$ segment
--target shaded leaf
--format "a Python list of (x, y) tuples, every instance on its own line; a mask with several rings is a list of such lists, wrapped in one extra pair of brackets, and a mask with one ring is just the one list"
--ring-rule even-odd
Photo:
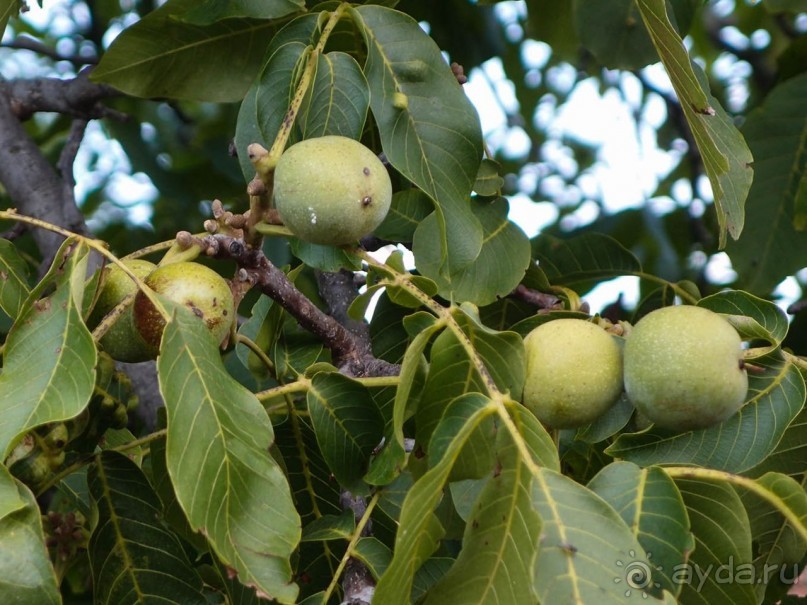
[(290, 556), (299, 541), (300, 521), (291, 499), (288, 482), (267, 449), (273, 440), (272, 427), (260, 402), (225, 372), (215, 341), (209, 331), (185, 307), (177, 306), (164, 332), (157, 364), (160, 389), (166, 404), (168, 423), (166, 462), (178, 499), (194, 531), (203, 531), (222, 562), (236, 570), (242, 583), (256, 586), (259, 590), (283, 603), (294, 603), (298, 590), (291, 578)]
[(206, 603), (202, 590), (202, 580), (191, 566), (178, 538), (159, 523), (161, 512), (160, 501), (140, 469), (124, 455), (114, 452), (105, 452), (98, 456), (88, 475), (90, 493), (98, 509), (98, 523), (93, 532), (89, 547), (96, 602), (119, 605), (161, 600), (202, 605)]
[[(450, 274), (471, 262), (478, 255), (482, 242), (481, 227), (471, 211), (468, 200), (482, 156), (481, 128), (477, 112), (458, 84), (437, 46), (409, 15), (384, 7), (367, 5), (351, 9), (351, 14), (364, 37), (367, 48), (367, 60), (364, 70), (371, 90), (371, 109), (379, 130), (384, 153), (393, 166), (434, 200), (441, 254), (439, 266), (441, 274)], [(405, 109), (399, 99), (406, 99)]]
[(680, 36), (672, 26), (668, 17), (665, 0), (637, 0), (639, 11), (668, 74), (701, 155), (704, 167), (711, 185), (720, 228), (719, 243), (721, 248), (725, 247), (727, 232), (734, 240), (739, 237), (745, 222), (744, 204), (753, 178), (753, 158), (744, 139), (717, 100), (707, 92), (708, 86), (702, 73), (696, 75)]
[(392, 551), (383, 542), (372, 536), (366, 536), (359, 539), (353, 551), (354, 556), (365, 564), (375, 579), (378, 579), (386, 570), (392, 558)]
[(676, 594), (681, 587), (674, 583), (673, 570), (685, 562), (694, 545), (689, 529), (689, 520), (680, 494), (673, 480), (658, 467), (642, 468), (627, 462), (614, 462), (603, 469), (588, 483), (588, 487), (611, 505), (630, 528), (647, 554), (650, 565), (648, 569), (652, 574), (648, 586), (654, 584)]
[(311, 268), (328, 272), (337, 272), (341, 269), (356, 270), (361, 269), (361, 260), (347, 250), (339, 247), (309, 243), (297, 238), (290, 238), (290, 247), (293, 254)]
[(807, 233), (797, 230), (794, 224), (796, 209), (802, 205), (807, 193), (800, 185), (807, 171), (807, 158), (803, 151), (803, 142), (807, 136), (807, 121), (803, 101), (807, 94), (807, 73), (789, 79), (776, 86), (767, 96), (761, 106), (750, 112), (745, 121), (743, 133), (754, 156), (754, 179), (746, 206), (748, 218), (746, 228), (740, 240), (727, 248), (734, 266), (742, 278), (743, 287), (763, 295), (771, 291), (781, 280), (804, 266), (804, 259), (807, 255)]
[(653, 427), (640, 433), (620, 435), (606, 451), (609, 455), (631, 461), (642, 466), (662, 463), (695, 464), (731, 472), (743, 472), (764, 461), (775, 449), (789, 425), (802, 409), (807, 391), (801, 374), (790, 362), (779, 354), (753, 360), (764, 371), (750, 375), (748, 400), (738, 413), (718, 425), (699, 430), (678, 433)]
[(587, 233), (567, 240), (563, 240), (546, 235), (541, 235), (533, 241), (533, 252), (539, 267), (552, 285), (567, 285), (583, 283), (593, 280), (601, 280), (628, 274), (634, 274), (641, 271), (640, 263), (633, 254), (611, 237), (597, 233)]
[(595, 1), (585, 0), (575, 2), (575, 26), (581, 42), (602, 64), (610, 68), (621, 69), (637, 69), (658, 61), (658, 55), (646, 28), (642, 24), (641, 17), (634, 0), (603, 0)]
[(249, 17), (261, 19), (276, 19), (301, 10), (305, 8), (304, 0), (204, 0), (182, 17), (184, 21), (198, 25), (208, 25), (219, 20), (242, 17)]
[(230, 102), (242, 99), (260, 66), (266, 45), (260, 42), (268, 39), (277, 26), (275, 20), (229, 19), (202, 27), (183, 21), (182, 17), (196, 4), (196, 0), (171, 0), (122, 32), (112, 43), (90, 76), (94, 81), (108, 84), (129, 95), (148, 98), (158, 97), (215, 102)]
[(34, 497), (24, 485), (15, 481), (4, 466), (0, 466), (0, 500), (4, 506), (0, 520), (0, 597), (0, 602), (4, 603), (24, 605), (56, 605), (62, 603), (56, 576), (44, 544), (45, 540), (39, 507)]
[(494, 412), (489, 399), (480, 394), (472, 393), (462, 398), (454, 407), (456, 415), (446, 418), (434, 432), (439, 435), (444, 434), (446, 443), (443, 457), (412, 486), (407, 495), (401, 512), (392, 561), (377, 585), (374, 600), (387, 605), (409, 604), (414, 574), (434, 551), (443, 533), (443, 529), (433, 512), (443, 494), (443, 489), (453, 464), (469, 437), (485, 417)]
[(305, 542), (335, 540), (350, 540), (355, 529), (356, 523), (354, 514), (351, 510), (347, 510), (339, 515), (324, 515), (313, 521), (305, 526), (302, 533), (301, 542)]
[(410, 243), (419, 224), (429, 215), (433, 212), (433, 205), (428, 196), (418, 189), (413, 189), (395, 192), (393, 195), (390, 209), (382, 224), (375, 230), (375, 234), (378, 238), (399, 242)]
[(381, 442), (384, 425), (383, 419), (367, 389), (359, 383), (339, 373), (318, 372), (313, 378), (307, 394), (308, 410), (322, 455), (340, 485), (354, 493), (365, 492), (361, 479), (367, 469), (371, 453)]
[(529, 240), (520, 228), (508, 218), (509, 204), (503, 197), (491, 203), (472, 202), (471, 209), (482, 226), (483, 232), (482, 246), (478, 256), (469, 264), (450, 274), (440, 273), (441, 255), (439, 243), (439, 226), (436, 213), (422, 220), (414, 239), (413, 250), (418, 270), (435, 281), (443, 298), (457, 302), (470, 302), (480, 306), (487, 305), (508, 294), (520, 283), (531, 260)]
[(26, 263), (17, 251), (15, 246), (6, 239), (0, 238), (0, 310), (4, 311), (12, 320), (16, 318), (25, 300), (30, 292), (27, 280), (28, 271)]
[(331, 52), (317, 56), (316, 73), (301, 110), (300, 120), (297, 125), (302, 131), (302, 139), (333, 135), (339, 135), (358, 140), (361, 136), (370, 104), (368, 84), (360, 67), (353, 57), (343, 52)]
[[(6, 340), (3, 358), (3, 372), (0, 376), (0, 451), (4, 460), (20, 434), (40, 424), (68, 419), (80, 413), (87, 405), (93, 392), (95, 377), (96, 349), (90, 333), (82, 320), (80, 305), (82, 297), (88, 250), (83, 246), (73, 250), (74, 242), (67, 240), (58, 253), (51, 270), (32, 292), (22, 308)], [(39, 298), (43, 292), (56, 281), (56, 290), (47, 297)]]
[(681, 585), (680, 603), (711, 605), (717, 603), (756, 604), (753, 583), (736, 581), (732, 573), (740, 566), (750, 566), (752, 560), (750, 526), (745, 510), (735, 490), (729, 484), (695, 480), (675, 479), (686, 506), (695, 540), (695, 547), (686, 566), (676, 570), (673, 577), (675, 582)]

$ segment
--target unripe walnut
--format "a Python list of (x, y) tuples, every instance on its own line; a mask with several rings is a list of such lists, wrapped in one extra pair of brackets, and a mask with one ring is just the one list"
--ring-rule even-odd
[[(141, 337), (134, 324), (131, 304), (117, 319), (100, 340), (100, 345), (115, 360), (126, 362), (140, 362), (153, 358), (150, 348)], [(137, 284), (117, 265), (111, 265), (103, 269), (101, 291), (88, 323), (93, 329), (102, 319), (107, 314), (127, 296), (137, 291)], [(138, 278), (144, 279), (157, 267), (154, 263), (139, 259), (122, 261)]]
[(354, 243), (374, 230), (385, 218), (391, 204), (392, 188), (386, 168), (372, 151), (357, 141), (341, 136), (325, 136), (302, 141), (288, 148), (281, 156), (275, 169), (274, 180), (274, 202), (280, 216), (286, 226), (300, 239), (316, 244), (341, 245)]
[[(201, 264), (190, 262), (178, 262), (159, 267), (147, 276), (145, 283), (156, 292), (172, 301), (186, 306), (204, 323), (219, 343), (227, 336), (234, 318), (234, 301), (232, 292), (226, 280), (213, 270)], [(134, 307), (134, 322), (140, 334), (156, 355), (166, 322), (148, 298), (140, 291), (135, 298)]]
[(614, 337), (600, 327), (584, 320), (568, 318), (555, 320), (541, 325), (528, 334), (524, 341), (527, 361), (526, 381), (523, 393), (523, 402), (540, 421), (552, 428), (563, 429), (583, 426), (596, 420), (612, 406), (622, 393), (622, 350)]
[(655, 310), (640, 320), (628, 335), (625, 346), (625, 386), (628, 397), (639, 411), (657, 426), (681, 431), (704, 428), (719, 423), (736, 413), (745, 401), (748, 385), (747, 373), (744, 367), (742, 341), (735, 329), (721, 316), (709, 310), (694, 306), (674, 306)]

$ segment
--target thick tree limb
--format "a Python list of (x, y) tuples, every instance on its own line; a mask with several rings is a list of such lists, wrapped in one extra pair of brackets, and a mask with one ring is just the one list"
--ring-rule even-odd
[(63, 80), (52, 78), (39, 78), (27, 80), (13, 80), (0, 83), (0, 95), (6, 97), (14, 115), (23, 122), (37, 112), (54, 112), (79, 118), (92, 119), (107, 117), (125, 119), (124, 115), (101, 104), (102, 100), (119, 95), (117, 91), (109, 86), (96, 84), (90, 81), (87, 70), (73, 79)]

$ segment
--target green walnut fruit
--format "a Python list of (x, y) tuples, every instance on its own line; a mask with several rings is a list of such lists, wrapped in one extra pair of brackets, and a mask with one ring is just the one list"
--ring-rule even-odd
[(736, 413), (745, 400), (748, 386), (747, 374), (744, 367), (742, 341), (735, 329), (721, 316), (709, 310), (693, 306), (672, 306), (653, 311), (639, 321), (626, 339), (624, 355), (624, 378), (627, 395), (637, 409), (659, 427), (682, 431), (704, 428), (721, 422)]
[(274, 172), (274, 203), (284, 224), (301, 240), (317, 244), (340, 245), (355, 243), (362, 237), (374, 231), (387, 215), (392, 197), (392, 187), (386, 168), (372, 151), (354, 139), (338, 136), (325, 136), (305, 140), (291, 146), (280, 157)]
[(580, 427), (596, 420), (613, 405), (623, 391), (622, 375), (623, 368), (621, 347), (613, 336), (600, 327), (583, 319), (557, 319), (541, 325), (527, 335), (524, 341), (527, 362), (526, 381), (523, 393), (523, 402), (542, 423), (552, 428), (563, 429)]
[[(234, 301), (232, 292), (226, 280), (213, 270), (201, 264), (190, 262), (178, 262), (158, 267), (146, 277), (145, 282), (152, 290), (172, 301), (186, 306), (204, 323), (219, 344), (227, 336), (234, 318)], [(150, 348), (154, 357), (157, 353), (166, 321), (142, 291), (136, 295), (133, 312), (135, 325), (140, 334)]]
[[(150, 348), (140, 336), (134, 324), (132, 306), (129, 306), (100, 340), (100, 345), (113, 359), (125, 362), (139, 362), (153, 358)], [(138, 291), (135, 283), (118, 265), (111, 265), (104, 269), (102, 277), (102, 289), (89, 321), (90, 326), (94, 327), (108, 313), (127, 296)], [(144, 279), (156, 268), (155, 264), (144, 260), (134, 259), (123, 262), (139, 279)]]

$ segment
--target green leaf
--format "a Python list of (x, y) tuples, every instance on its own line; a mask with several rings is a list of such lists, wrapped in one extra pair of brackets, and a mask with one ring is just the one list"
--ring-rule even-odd
[[(239, 334), (253, 341), (263, 351), (267, 351), (276, 338), (279, 327), (280, 313), (270, 313), (274, 306), (273, 300), (262, 294), (252, 308), (249, 317), (238, 329)], [(270, 376), (269, 369), (244, 343), (236, 342), (236, 353), (240, 361), (255, 376), (259, 379), (264, 379)]]
[(392, 551), (382, 542), (376, 538), (371, 536), (366, 536), (359, 539), (353, 551), (353, 555), (366, 565), (375, 579), (378, 579), (386, 570), (392, 558)]
[(18, 0), (0, 0), (0, 38), (2, 38), (9, 19), (12, 15), (16, 16), (18, 14), (20, 6)]
[(361, 479), (367, 469), (372, 452), (381, 442), (384, 425), (383, 419), (367, 389), (359, 383), (339, 373), (318, 372), (313, 378), (307, 394), (308, 410), (322, 455), (339, 484), (353, 493), (365, 492)]
[(367, 116), (370, 100), (368, 84), (359, 65), (353, 57), (343, 52), (331, 52), (318, 55), (315, 76), (302, 108), (298, 125), (302, 132), (302, 139), (314, 138), (329, 135), (339, 135), (358, 140), (361, 136)]
[(365, 480), (369, 483), (379, 485), (386, 485), (401, 471), (405, 457), (403, 426), (406, 420), (412, 416), (415, 407), (414, 402), (419, 401), (421, 393), (415, 390), (422, 372), (423, 354), (432, 337), (445, 327), (443, 323), (436, 321), (431, 314), (420, 312), (412, 315), (423, 319), (423, 323), (419, 326), (421, 331), (417, 333), (407, 349), (403, 359), (393, 409), (392, 434), (387, 440), (379, 456), (375, 459)]
[(675, 570), (673, 577), (675, 582), (681, 585), (680, 602), (695, 605), (712, 605), (716, 603), (730, 603), (738, 605), (757, 604), (753, 585), (747, 581), (738, 581), (733, 575), (740, 565), (748, 569), (752, 561), (750, 528), (748, 518), (738, 495), (730, 485), (700, 480), (675, 479), (686, 506), (695, 540), (695, 546), (686, 565)]
[(575, 28), (582, 44), (588, 50), (605, 66), (614, 69), (637, 69), (658, 61), (658, 55), (647, 30), (643, 25), (634, 0), (576, 0), (574, 4)]
[(185, 14), (182, 20), (196, 25), (208, 25), (220, 20), (235, 18), (248, 17), (259, 19), (276, 19), (304, 9), (305, 5), (304, 0), (204, 0)]
[(178, 538), (158, 522), (162, 514), (160, 502), (145, 476), (136, 465), (125, 456), (115, 452), (104, 452), (96, 458), (96, 464), (91, 467), (88, 476), (90, 492), (98, 511), (98, 523), (93, 532), (89, 547), (90, 560), (93, 571), (94, 591), (98, 603), (122, 604), (161, 600), (202, 605), (206, 603), (202, 590), (202, 580), (191, 566)]
[(807, 551), (807, 544), (794, 527), (782, 514), (781, 509), (789, 509), (801, 522), (803, 527), (807, 519), (807, 497), (803, 486), (804, 480), (800, 477), (801, 485), (789, 477), (780, 473), (767, 473), (758, 480), (759, 485), (771, 492), (773, 499), (777, 501), (779, 507), (773, 507), (772, 503), (747, 490), (741, 495), (748, 514), (755, 546), (755, 555), (754, 564), (756, 577), (760, 578), (755, 587), (758, 601), (775, 602), (785, 595), (799, 575), (801, 564)]
[(195, 0), (170, 0), (165, 4), (122, 32), (103, 55), (99, 64), (92, 72), (91, 79), (97, 82), (108, 84), (129, 95), (148, 98), (158, 97), (215, 102), (229, 102), (241, 100), (249, 87), (262, 61), (265, 44), (278, 25), (272, 20), (230, 19), (202, 27), (183, 21), (182, 17), (197, 4)]
[(792, 363), (778, 355), (753, 360), (763, 371), (749, 375), (749, 400), (739, 412), (720, 424), (704, 429), (680, 433), (653, 428), (635, 434), (621, 434), (606, 451), (609, 455), (631, 461), (641, 466), (664, 463), (677, 464), (694, 464), (732, 472), (743, 472), (764, 461), (775, 449), (789, 425), (802, 409), (807, 393), (802, 376)]
[(0, 521), (0, 602), (18, 605), (57, 605), (62, 603), (57, 579), (44, 544), (45, 540), (39, 507), (34, 497), (24, 485), (15, 481), (4, 466), (0, 465), (0, 498), (5, 506)]
[(500, 175), (501, 167), (499, 163), (488, 158), (484, 158), (481, 163), (476, 178), (473, 189), (478, 195), (487, 197), (500, 196), (502, 188), (504, 184), (504, 180)]
[(628, 274), (635, 274), (641, 271), (641, 266), (637, 258), (613, 238), (599, 233), (588, 233), (565, 240), (546, 235), (541, 235), (533, 241), (533, 252), (539, 267), (552, 285), (569, 285), (607, 279)]
[(758, 477), (769, 471), (782, 472), (800, 480), (807, 465), (807, 406), (804, 406), (796, 418), (790, 423), (778, 444), (771, 454), (758, 464), (743, 474), (753, 477)]
[(546, 42), (552, 49), (553, 55), (557, 55), (561, 60), (572, 63), (578, 60), (580, 43), (575, 26), (575, 2), (558, 2), (554, 0), (527, 0), (528, 15), (527, 20), (527, 31), (530, 38)]
[(523, 341), (515, 332), (497, 332), (483, 326), (476, 320), (458, 310), (454, 315), (468, 340), (462, 342), (454, 332), (447, 330), (437, 337), (431, 349), (429, 371), (420, 404), (415, 415), (417, 427), (417, 440), (421, 443), (427, 443), (432, 431), (439, 421), (447, 405), (455, 398), (469, 392), (487, 393), (486, 377), (480, 376), (465, 345), (470, 344), (483, 361), (498, 389), (503, 392), (509, 392), (511, 397), (516, 400), (520, 399), (526, 371), (526, 365)]
[(339, 515), (324, 515), (316, 519), (304, 527), (302, 535), (301, 542), (307, 542), (337, 540), (350, 540), (355, 529), (356, 524), (354, 512), (347, 510)]
[[(75, 249), (76, 243), (68, 239), (57, 254), (52, 269), (32, 292), (22, 307), (5, 343), (3, 372), (0, 376), (0, 451), (4, 460), (20, 435), (33, 427), (50, 422), (65, 420), (77, 415), (86, 407), (93, 392), (95, 377), (96, 350), (90, 333), (82, 320), (80, 305), (83, 295), (83, 286), (86, 273), (88, 249), (82, 245)], [(47, 297), (40, 298), (41, 294), (55, 282), (56, 290)]]
[(406, 243), (411, 243), (418, 225), (429, 215), (433, 212), (433, 205), (428, 196), (418, 189), (409, 189), (396, 192), (393, 195), (390, 209), (384, 221), (375, 231), (375, 235), (382, 239)]
[(541, 520), (532, 506), (531, 487), (532, 477), (511, 440), (507, 447), (498, 451), (501, 471), (490, 476), (476, 501), (465, 528), (460, 554), (452, 567), (428, 593), (424, 605), (436, 605), (449, 603), (453, 605), (472, 604), (510, 605), (518, 603), (535, 603), (537, 598), (533, 588), (532, 576), (541, 530)]
[(611, 505), (630, 528), (646, 553), (650, 566), (646, 570), (637, 565), (636, 571), (646, 571), (653, 574), (647, 580), (652, 584), (676, 594), (681, 587), (674, 583), (673, 570), (685, 562), (694, 545), (690, 532), (688, 516), (678, 489), (672, 479), (658, 467), (643, 469), (629, 462), (614, 462), (603, 469), (588, 483), (588, 487)]
[(464, 422), (459, 415), (450, 417), (436, 429), (434, 433), (445, 433), (446, 444), (443, 457), (412, 486), (407, 495), (401, 512), (392, 561), (376, 587), (374, 600), (385, 605), (409, 605), (414, 574), (434, 551), (443, 533), (443, 529), (433, 512), (443, 495), (443, 488), (453, 465), (470, 436), (484, 418), (493, 413), (494, 409), (487, 397), (471, 392), (455, 405), (455, 411), (459, 412), (464, 407)]
[(720, 248), (726, 247), (726, 233), (736, 240), (744, 227), (744, 206), (753, 177), (752, 163), (753, 159), (744, 139), (717, 100), (704, 90), (708, 85), (702, 73), (696, 75), (680, 36), (672, 26), (668, 18), (665, 0), (636, 0), (639, 10), (671, 81), (699, 151), (712, 188), (720, 228), (719, 241)]
[(435, 281), (443, 298), (457, 302), (471, 302), (480, 306), (485, 306), (510, 293), (521, 281), (531, 260), (530, 241), (520, 228), (508, 219), (509, 205), (506, 199), (500, 198), (491, 203), (473, 202), (471, 208), (483, 228), (483, 243), (479, 254), (474, 261), (448, 276), (440, 272), (441, 252), (439, 244), (439, 227), (436, 213), (431, 215), (422, 221), (415, 235), (413, 249), (418, 270)]
[(341, 269), (356, 270), (361, 269), (361, 261), (357, 256), (342, 248), (306, 242), (297, 238), (290, 238), (290, 247), (293, 254), (311, 268), (328, 272), (337, 272)]
[(255, 80), (245, 95), (240, 108), (236, 126), (235, 141), (240, 166), (246, 180), (249, 181), (255, 173), (254, 167), (249, 159), (248, 146), (253, 143), (258, 143), (266, 147), (270, 146), (276, 135), (286, 112), (293, 93), (291, 88), (294, 80), (294, 70), (303, 52), (309, 45), (317, 24), (317, 16), (312, 14), (294, 19), (274, 36), (266, 52), (267, 59)]
[(801, 185), (807, 173), (807, 156), (804, 152), (804, 141), (807, 136), (807, 118), (804, 113), (804, 99), (807, 95), (807, 73), (789, 79), (776, 86), (767, 96), (762, 105), (748, 114), (743, 129), (743, 133), (754, 156), (754, 181), (750, 191), (746, 207), (748, 216), (747, 225), (742, 237), (728, 248), (734, 267), (741, 276), (743, 287), (757, 293), (767, 294), (783, 279), (804, 266), (804, 259), (807, 255), (807, 233), (797, 230), (794, 224), (797, 208), (804, 208), (807, 191)]
[(697, 305), (728, 316), (727, 318), (744, 338), (766, 340), (770, 342), (774, 348), (782, 343), (786, 336), (789, 326), (788, 318), (782, 310), (774, 303), (754, 296), (746, 292), (737, 290), (725, 290), (718, 293), (701, 299)]
[(289, 559), (300, 538), (300, 521), (292, 501), (287, 480), (268, 451), (273, 439), (272, 426), (260, 402), (225, 372), (215, 341), (209, 331), (185, 307), (177, 306), (164, 332), (157, 364), (159, 381), (168, 414), (166, 462), (178, 499), (194, 531), (203, 531), (222, 562), (236, 570), (242, 583), (256, 586), (260, 592), (285, 603), (294, 603), (299, 589), (293, 582)]
[[(371, 108), (380, 133), (384, 153), (393, 166), (434, 200), (441, 254), (440, 271), (449, 275), (473, 261), (479, 253), (482, 243), (482, 230), (472, 212), (468, 201), (482, 156), (481, 128), (477, 112), (457, 82), (437, 46), (409, 15), (384, 7), (367, 5), (351, 9), (351, 13), (365, 40), (367, 47), (367, 60), (364, 70), (371, 90)], [(400, 106), (401, 94), (406, 101), (406, 108)]]
[(565, 476), (547, 469), (540, 469), (533, 482), (532, 489), (533, 502), (543, 521), (539, 553), (535, 568), (535, 585), (541, 603), (586, 603), (613, 604), (624, 603), (627, 595), (651, 603), (648, 592), (659, 593), (645, 581), (636, 581), (634, 575), (636, 568), (649, 569), (650, 564), (641, 546), (630, 529), (612, 507), (593, 492)]
[(0, 238), (0, 310), (4, 311), (12, 320), (16, 318), (25, 300), (30, 292), (27, 279), (27, 265), (12, 243), (5, 239)]

